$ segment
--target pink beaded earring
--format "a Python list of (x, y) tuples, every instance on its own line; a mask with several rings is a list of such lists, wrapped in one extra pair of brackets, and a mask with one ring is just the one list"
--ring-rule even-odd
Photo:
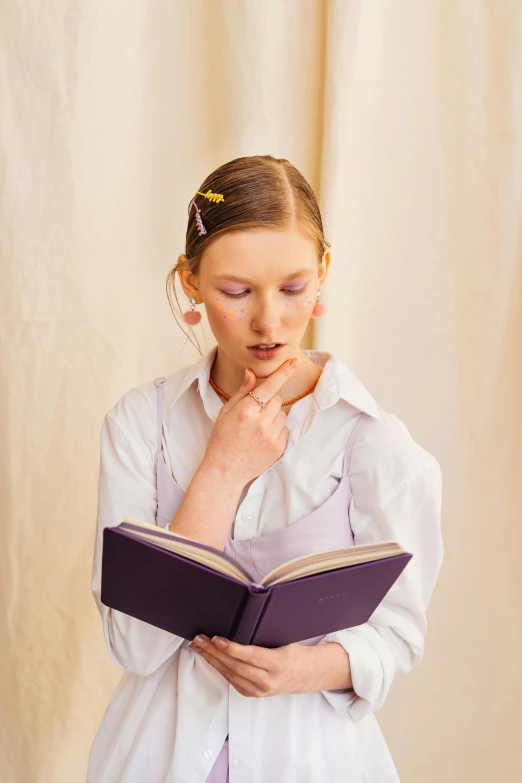
[(312, 311), (311, 316), (313, 318), (317, 318), (323, 315), (326, 311), (326, 307), (324, 303), (318, 301), (318, 297), (320, 296), (321, 292), (320, 290), (316, 292), (317, 300)]
[(191, 310), (183, 312), (183, 318), (184, 322), (191, 326), (196, 325), (200, 322), (202, 317), (200, 312), (195, 311), (196, 301), (195, 297), (190, 297), (189, 301), (191, 305)]

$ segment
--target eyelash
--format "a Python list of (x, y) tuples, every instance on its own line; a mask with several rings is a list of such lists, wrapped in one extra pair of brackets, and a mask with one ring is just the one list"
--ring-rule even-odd
[[(248, 291), (243, 292), (239, 294), (233, 294), (223, 291), (221, 292), (228, 297), (233, 298), (242, 298), (247, 295)], [(302, 293), (306, 290), (306, 285), (300, 289), (296, 290), (285, 289), (289, 295), (294, 296)]]

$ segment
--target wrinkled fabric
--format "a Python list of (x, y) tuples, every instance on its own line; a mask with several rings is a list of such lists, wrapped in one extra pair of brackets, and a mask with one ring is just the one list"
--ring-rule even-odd
[(105, 642), (111, 659), (125, 671), (109, 703), (91, 750), (87, 783), (137, 783), (143, 779), (221, 783), (262, 783), (271, 780), (323, 782), (345, 780), (355, 783), (390, 783), (400, 780), (374, 713), (382, 706), (396, 674), (408, 672), (422, 660), (426, 627), (426, 610), (444, 557), (441, 530), (441, 473), (438, 461), (413, 440), (404, 423), (378, 405), (354, 374), (334, 355), (319, 351), (304, 351), (323, 370), (313, 393), (295, 403), (286, 418), (290, 436), (282, 456), (242, 492), (225, 551), (262, 576), (281, 562), (305, 552), (388, 539), (396, 540), (414, 556), (367, 623), (304, 642), (312, 644), (340, 643), (349, 656), (354, 688), (257, 698), (242, 697), (213, 667), (186, 646), (189, 641), (100, 604), (102, 530), (130, 515), (167, 527), (203, 457), (211, 430), (223, 403), (208, 382), (215, 347), (189, 368), (185, 367), (163, 380), (164, 403), (158, 428), (156, 383), (149, 382), (126, 392), (106, 415), (102, 428), (97, 530), (91, 588), (102, 618)]

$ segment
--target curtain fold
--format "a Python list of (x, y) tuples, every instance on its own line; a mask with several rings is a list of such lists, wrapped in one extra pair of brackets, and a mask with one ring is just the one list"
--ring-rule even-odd
[[(261, 153), (288, 158), (309, 180), (318, 196), (332, 258), (323, 294), (327, 314), (309, 325), (303, 345), (339, 354), (384, 408), (404, 420), (415, 439), (442, 463), (445, 564), (428, 613), (429, 628), (422, 667), (395, 683), (378, 717), (404, 782), (516, 780), (522, 773), (517, 707), (522, 691), (521, 577), (516, 555), (522, 548), (520, 513), (522, 463), (521, 276), (522, 198), (522, 3), (512, 0), (439, 0), (380, 2), (376, 0), (220, 0), (107, 2), (16, 0), (0, 5), (0, 538), (0, 626), (2, 630), (0, 678), (0, 777), (3, 783), (66, 783), (84, 779), (89, 749), (120, 673), (107, 656), (99, 618), (89, 587), (94, 542), (100, 430), (104, 414), (127, 389), (195, 361), (198, 355), (174, 321), (165, 292), (165, 277), (184, 247), (188, 202), (207, 173), (228, 159)], [(214, 342), (205, 317), (197, 332), (204, 351)], [(182, 309), (188, 303), (178, 286)]]

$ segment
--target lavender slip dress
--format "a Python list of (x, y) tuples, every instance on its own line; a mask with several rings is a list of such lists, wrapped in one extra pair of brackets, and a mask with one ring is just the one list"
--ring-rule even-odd
[[(349, 510), (352, 498), (348, 475), (352, 448), (358, 433), (368, 416), (364, 411), (359, 416), (348, 440), (343, 463), (343, 475), (337, 488), (325, 502), (311, 513), (286, 527), (272, 533), (241, 541), (235, 540), (229, 535), (224, 551), (238, 562), (249, 574), (253, 581), (257, 581), (279, 565), (293, 558), (319, 551), (355, 545), (349, 519)], [(161, 448), (162, 428), (164, 404), (163, 385), (165, 377), (154, 379), (157, 393), (157, 449), (154, 463), (157, 482), (157, 507), (156, 522), (158, 526), (167, 527), (181, 504), (184, 494), (165, 463)], [(229, 783), (228, 755), (228, 734), (205, 783)], [(324, 635), (299, 642), (305, 645), (317, 645)], [(185, 640), (181, 645), (192, 652), (188, 646), (189, 640)]]

